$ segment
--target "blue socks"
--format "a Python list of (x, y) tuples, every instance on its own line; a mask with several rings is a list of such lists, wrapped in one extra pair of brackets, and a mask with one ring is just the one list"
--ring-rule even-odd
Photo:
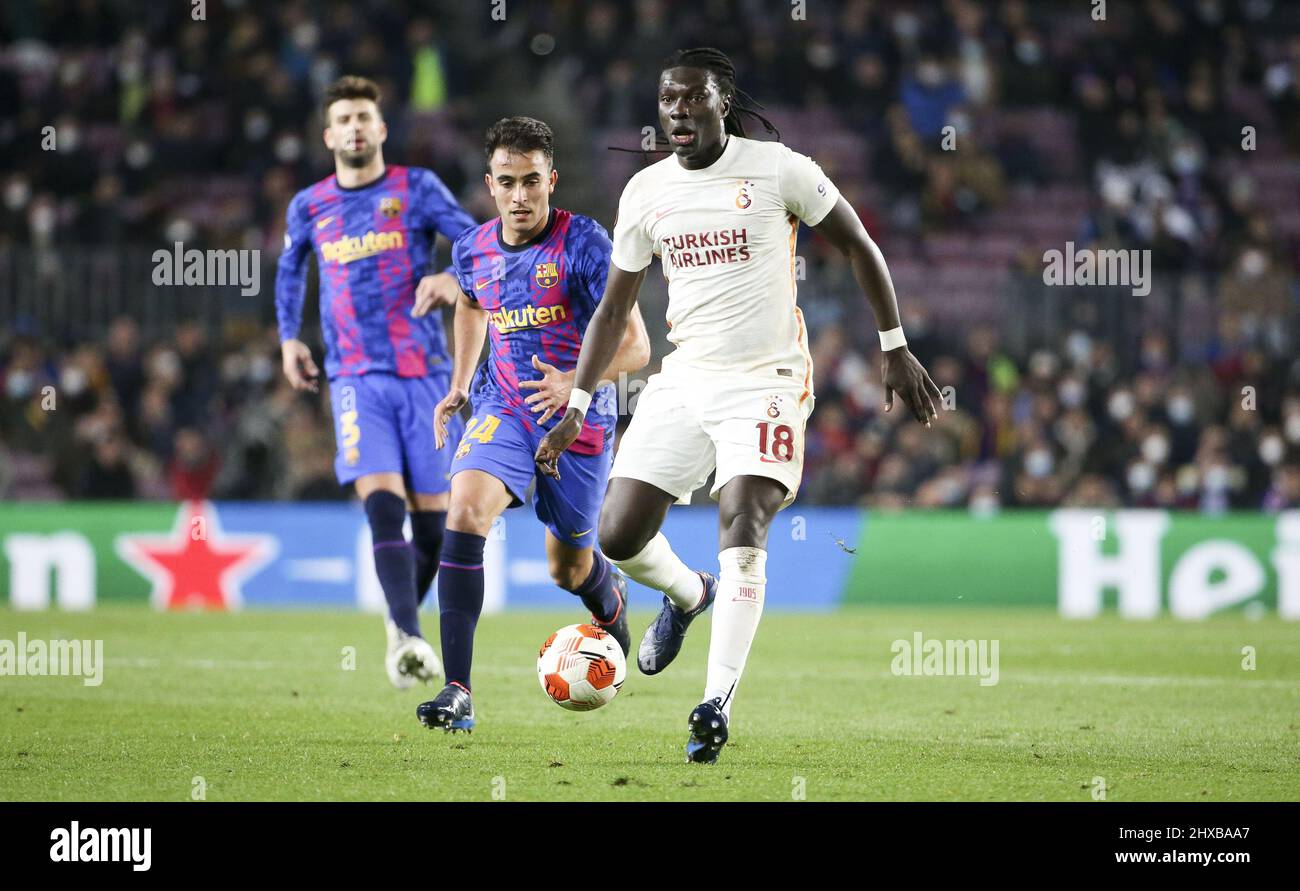
[(372, 534), (375, 568), (393, 620), (404, 633), (419, 635), (418, 609), (430, 589), (438, 570), (439, 555), (443, 542), (446, 513), (442, 511), (412, 511), (411, 516), (414, 541), (408, 543), (403, 533), (406, 508), (405, 500), (394, 493), (380, 490), (372, 493), (365, 501), (365, 508)]
[[(484, 598), (483, 562), (486, 539), (482, 536), (446, 529), (441, 535), (441, 552), (435, 567), (440, 617), (441, 650), (447, 683), (456, 683), (470, 691), (474, 637)], [(599, 551), (593, 551), (593, 565), (588, 577), (573, 593), (579, 597), (587, 609), (601, 622), (613, 621), (621, 605), (614, 587), (613, 567)], [(445, 514), (428, 514), (437, 517), (440, 531)]]
[(613, 568), (599, 550), (593, 549), (593, 565), (587, 579), (576, 589), (571, 592), (579, 597), (584, 605), (599, 622), (606, 623), (616, 618), (619, 607), (619, 601), (613, 585)]
[(446, 511), (422, 511), (416, 510), (411, 513), (414, 546), (415, 552), (417, 605), (422, 604), (437, 573), (440, 553), (443, 541), (446, 516)]
[(407, 509), (405, 499), (391, 492), (380, 490), (372, 493), (365, 499), (365, 509), (372, 533), (374, 562), (377, 575), (388, 605), (390, 615), (397, 627), (407, 634), (421, 636), (418, 622), (414, 555), (402, 531)]
[(475, 627), (482, 610), (484, 595), (483, 564), (485, 537), (446, 529), (444, 536), (437, 577), (442, 655), (447, 683), (459, 684), (469, 691)]

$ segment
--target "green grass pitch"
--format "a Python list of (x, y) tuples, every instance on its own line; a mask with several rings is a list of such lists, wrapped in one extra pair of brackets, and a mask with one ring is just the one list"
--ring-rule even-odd
[[(103, 638), (106, 674), (99, 688), (70, 677), (0, 677), (0, 800), (190, 800), (199, 776), (207, 800), (792, 800), (1041, 800), (1092, 801), (1099, 776), (1108, 801), (1295, 799), (1300, 780), (1300, 630), (1279, 620), (1226, 615), (1201, 623), (1062, 620), (1048, 610), (850, 609), (823, 615), (766, 614), (734, 710), (731, 741), (714, 767), (684, 764), (685, 723), (703, 688), (709, 620), (697, 622), (677, 663), (656, 678), (632, 671), (615, 702), (591, 714), (569, 713), (548, 702), (538, 687), (534, 665), (537, 649), (550, 630), (580, 619), (576, 613), (516, 613), (485, 617), (479, 625), (474, 686), (478, 726), (472, 735), (428, 732), (413, 717), (425, 691), (395, 692), (383, 674), (383, 630), (377, 616), (325, 611), (161, 615), (141, 608), (104, 607), (90, 614), (0, 612), (0, 639)], [(891, 672), (891, 643), (920, 631), (927, 638), (999, 640), (1000, 683), (981, 687), (975, 677), (896, 677)], [(644, 611), (631, 616), (634, 643), (651, 615)], [(1256, 669), (1243, 670), (1242, 647), (1254, 647)], [(356, 647), (356, 670), (343, 670), (345, 647)]]

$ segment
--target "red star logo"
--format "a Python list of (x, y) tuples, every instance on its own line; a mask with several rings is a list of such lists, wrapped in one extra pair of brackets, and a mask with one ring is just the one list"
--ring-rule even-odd
[(145, 533), (118, 535), (115, 544), (119, 556), (153, 583), (151, 601), (156, 609), (200, 608), (214, 610), (238, 609), (242, 602), (240, 584), (276, 556), (279, 546), (273, 535), (227, 535), (221, 529), (216, 511), (210, 502), (193, 501), (182, 504), (178, 512), (175, 526), (169, 535)]

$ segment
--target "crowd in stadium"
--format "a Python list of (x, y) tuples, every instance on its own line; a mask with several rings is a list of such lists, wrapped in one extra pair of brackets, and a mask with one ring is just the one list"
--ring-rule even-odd
[[(1018, 358), (1005, 352), (991, 326), (945, 337), (914, 316), (912, 342), (945, 392), (944, 408), (930, 430), (914, 422), (900, 401), (886, 414), (876, 355), (851, 348), (840, 328), (827, 328), (813, 344), (817, 402), (808, 437), (803, 503), (992, 508), (1000, 506), (1156, 506), (1205, 510), (1300, 508), (1300, 393), (1290, 359), (1237, 343), (1206, 366), (1177, 365), (1162, 334), (1145, 335), (1134, 374), (1120, 375), (1113, 345), (1073, 330), (1056, 345)], [(322, 398), (295, 394), (281, 378), (275, 332), (268, 330), (237, 347), (213, 348), (198, 325), (182, 325), (173, 340), (144, 343), (134, 322), (123, 317), (112, 325), (103, 344), (83, 343), (52, 354), (27, 338), (10, 342), (0, 430), (10, 478), (0, 480), (7, 497), (309, 499), (344, 498), (332, 475), (333, 441), (327, 404)], [(39, 467), (15, 481), (13, 467)], [(52, 386), (53, 410), (41, 409)]]
[(845, 349), (837, 328), (824, 333), (814, 352), (818, 401), (808, 440), (808, 468), (803, 497), (818, 503), (995, 509), (1000, 506), (1165, 507), (1214, 512), (1230, 508), (1275, 510), (1300, 507), (1300, 394), (1291, 357), (1271, 356), (1242, 342), (1228, 345), (1210, 365), (1174, 364), (1167, 339), (1160, 332), (1143, 336), (1134, 372), (1122, 375), (1113, 343), (1095, 340), (1080, 329), (1067, 333), (1058, 343), (1018, 358), (1003, 351), (994, 328), (979, 327), (954, 337), (923, 337), (918, 347), (945, 394), (945, 408), (930, 430), (918, 426), (898, 404), (887, 414), (875, 360)]
[[(675, 47), (715, 42), (734, 56), (742, 87), (773, 111), (822, 107), (869, 152), (859, 171), (835, 162), (827, 134), (790, 133), (841, 182), (893, 264), (940, 267), (933, 249), (956, 233), (990, 233), (995, 213), (1018, 192), (1028, 204), (1065, 185), (1082, 197), (1061, 204), (1080, 242), (1151, 250), (1155, 277), (1203, 298), (1117, 326), (1099, 311), (1013, 335), (1019, 307), (998, 290), (995, 311), (966, 324), (944, 308), (952, 295), (897, 277), (909, 342), (948, 397), (931, 430), (914, 423), (900, 402), (886, 415), (871, 318), (840, 264), (805, 233), (801, 248), (813, 262), (801, 293), (812, 331), (817, 394), (800, 503), (982, 508), (1063, 505), (1265, 509), (1300, 508), (1300, 288), (1300, 40), (1276, 24), (1284, 4), (1153, 0), (1098, 23), (1083, 12), (1015, 0), (934, 4), (846, 2), (830, 14), (811, 2), (802, 23), (755, 3), (553, 3), (500, 24), (459, 10), (446, 22), (371, 3), (286, 3), (264, 18), (247, 7), (217, 27), (150, 8), (137, 16), (118, 4), (43, 3), (33, 15), (0, 14), (0, 104), (20, 110), (0, 131), (7, 166), (0, 178), (0, 250), (186, 240), (276, 249), (289, 196), (330, 168), (318, 139), (317, 96), (342, 71), (374, 75), (385, 88), (391, 158), (435, 167), (478, 219), (491, 212), (477, 188), (479, 125), (472, 102), (519, 80), (562, 83), (591, 126), (638, 129), (650, 103), (645, 77)], [(97, 338), (12, 323), (0, 338), (0, 496), (7, 498), (338, 498), (328, 406), (285, 387), (274, 330), (261, 324), (219, 331), (194, 322), (154, 331), (121, 317)], [(946, 155), (935, 135), (947, 120), (980, 135), (980, 122), (1014, 109), (1050, 109), (1074, 129), (1069, 164), (1032, 142), (985, 136), (974, 150)], [(997, 264), (1003, 282), (1033, 283), (1046, 244), (1029, 241)], [(53, 121), (61, 142), (58, 152), (40, 151), (41, 127)], [(589, 211), (612, 222), (614, 186)], [(437, 138), (413, 123), (421, 113), (441, 115)], [(1194, 307), (1205, 322), (1189, 331), (1179, 313)], [(1260, 146), (1243, 153), (1243, 120)]]

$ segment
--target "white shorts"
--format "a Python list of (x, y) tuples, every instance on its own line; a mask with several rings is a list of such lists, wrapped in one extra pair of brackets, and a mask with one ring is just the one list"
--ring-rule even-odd
[(620, 442), (609, 476), (641, 480), (671, 494), (683, 505), (716, 468), (715, 482), (709, 495), (716, 500), (720, 489), (735, 476), (752, 475), (775, 479), (787, 488), (783, 508), (795, 500), (802, 476), (806, 424), (815, 400), (802, 382), (781, 376), (732, 375), (674, 370), (653, 375), (638, 396), (632, 419)]

